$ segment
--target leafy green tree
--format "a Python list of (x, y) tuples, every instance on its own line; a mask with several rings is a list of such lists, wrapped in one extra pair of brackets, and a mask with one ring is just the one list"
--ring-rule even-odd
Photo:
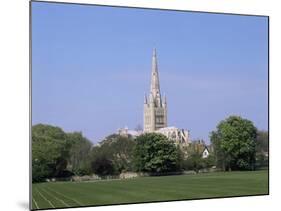
[(135, 139), (134, 141), (132, 137), (124, 137), (120, 136), (115, 139), (113, 139), (111, 143), (109, 148), (111, 149), (112, 160), (118, 172), (127, 171), (131, 171), (133, 167), (133, 162), (132, 164), (133, 158), (133, 151), (135, 144)]
[(71, 145), (69, 153), (68, 165), (68, 169), (74, 173), (74, 174), (82, 176), (83, 175), (89, 175), (91, 172), (91, 165), (90, 158), (92, 146), (92, 144), (89, 140), (84, 137), (83, 136), (81, 132), (75, 132), (71, 133), (67, 133), (67, 140), (69, 141)]
[[(132, 164), (133, 156), (133, 150), (135, 145), (135, 141), (131, 136), (127, 137), (122, 136), (115, 134), (114, 134), (105, 138), (99, 145), (100, 146), (95, 146), (92, 151), (92, 155), (91, 160), (93, 161), (92, 164), (92, 168), (95, 169), (94, 164), (100, 164), (98, 165), (104, 164), (102, 163), (108, 164), (108, 162), (101, 162), (103, 160), (108, 160), (112, 163), (114, 171), (117, 174), (122, 172), (123, 171), (132, 171), (133, 167), (133, 162)], [(99, 162), (94, 162), (98, 160)]]
[(269, 144), (268, 131), (264, 131), (261, 130), (257, 131), (257, 138), (256, 151), (259, 152), (268, 152), (269, 146)]
[(184, 164), (184, 169), (187, 170), (193, 170), (198, 173), (200, 169), (204, 168), (203, 158), (202, 157), (201, 153), (197, 152), (193, 152), (192, 155), (191, 153), (187, 159), (185, 159)]
[(256, 152), (256, 167), (258, 168), (263, 167), (267, 167), (269, 163), (268, 162), (268, 156), (269, 144), (268, 131), (260, 131), (260, 129), (257, 133), (257, 137)]
[(184, 162), (183, 166), (184, 170), (194, 170), (195, 172), (199, 172), (199, 170), (204, 169), (210, 168), (214, 166), (215, 164), (214, 156), (211, 152), (207, 158), (203, 158), (203, 152), (206, 146), (203, 140), (196, 140), (192, 142), (191, 142), (187, 148), (186, 149), (187, 157), (184, 159), (183, 164)]
[(108, 158), (107, 157), (106, 155), (102, 154), (94, 158), (91, 164), (92, 164), (92, 168), (94, 173), (100, 176), (112, 175), (116, 174), (116, 170), (115, 170), (113, 162)]
[(47, 178), (52, 177), (57, 177), (62, 175), (66, 169), (67, 161), (69, 154), (70, 143), (68, 143), (66, 139), (66, 135), (61, 128), (48, 125), (39, 124), (32, 127), (32, 178), (33, 182), (38, 182), (42, 181)]
[(177, 154), (176, 167), (176, 171), (180, 171), (184, 170), (184, 160), (185, 154), (184, 147), (179, 145), (176, 145)]
[(137, 137), (136, 142), (136, 146), (134, 151), (135, 165), (137, 171), (140, 171), (152, 173), (158, 173), (171, 172), (180, 170), (180, 158), (179, 151), (174, 143), (165, 136), (161, 134), (151, 133), (147, 133)]
[(203, 168), (210, 168), (216, 165), (215, 158), (213, 154), (212, 153), (206, 158), (202, 158), (203, 166)]
[(221, 167), (224, 170), (249, 170), (254, 168), (255, 158), (255, 150), (257, 134), (257, 130), (251, 121), (242, 118), (238, 116), (231, 116), (226, 119), (220, 122), (217, 126), (216, 131), (212, 131), (210, 137), (214, 149), (217, 162), (217, 166)]
[(200, 146), (200, 145), (193, 143), (192, 142), (188, 148), (188, 156), (184, 161), (184, 169), (187, 170), (194, 170), (196, 172), (203, 168), (203, 164), (202, 153), (203, 147)]

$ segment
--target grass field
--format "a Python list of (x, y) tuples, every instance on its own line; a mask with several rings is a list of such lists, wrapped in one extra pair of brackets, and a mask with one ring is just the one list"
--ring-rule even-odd
[(96, 205), (115, 204), (173, 200), (233, 196), (246, 195), (268, 194), (268, 172), (264, 169), (263, 171), (241, 172), (229, 172), (209, 173), (194, 175), (162, 176), (163, 177), (145, 177), (123, 180), (80, 182), (60, 182), (32, 184), (32, 205), (33, 209), (57, 208)]

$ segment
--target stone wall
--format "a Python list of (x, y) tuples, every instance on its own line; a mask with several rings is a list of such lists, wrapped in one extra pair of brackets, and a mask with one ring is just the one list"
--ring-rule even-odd
[(121, 173), (119, 176), (120, 179), (126, 179), (133, 178), (141, 176), (141, 175), (135, 172), (123, 172), (125, 173)]

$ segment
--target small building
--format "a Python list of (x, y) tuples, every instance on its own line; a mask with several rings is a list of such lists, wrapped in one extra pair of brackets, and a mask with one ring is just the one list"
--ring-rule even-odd
[(202, 158), (205, 159), (203, 158), (208, 158), (210, 153), (210, 152), (207, 146), (206, 145), (202, 153)]

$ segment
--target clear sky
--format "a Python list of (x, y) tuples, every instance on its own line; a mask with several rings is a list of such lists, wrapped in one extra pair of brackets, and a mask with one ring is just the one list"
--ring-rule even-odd
[(157, 48), (158, 64), (161, 92), (166, 94), (168, 103), (168, 125), (188, 129), (192, 139), (201, 138), (208, 142), (210, 131), (214, 130), (219, 121), (231, 115), (240, 115), (253, 121), (258, 129), (267, 129), (268, 123), (268, 89), (267, 18), (263, 17), (231, 15), (137, 9), (32, 2), (32, 124), (42, 123), (56, 125), (67, 131), (81, 131), (89, 139), (95, 143), (120, 128), (126, 126), (133, 130), (138, 124), (143, 124), (143, 104), (144, 94), (149, 92), (152, 53), (153, 47)]

